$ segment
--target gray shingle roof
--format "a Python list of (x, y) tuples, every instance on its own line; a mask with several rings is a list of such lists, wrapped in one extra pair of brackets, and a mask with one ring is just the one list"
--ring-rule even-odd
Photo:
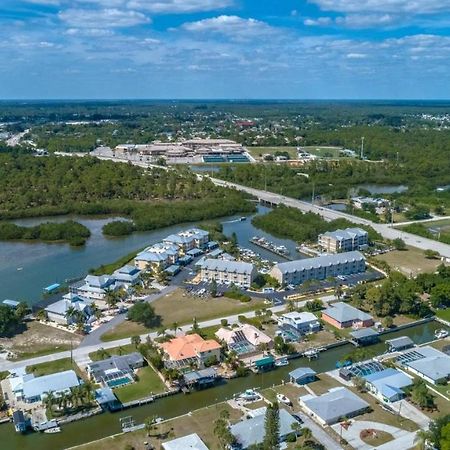
[(248, 263), (244, 262), (222, 260), (212, 259), (205, 259), (202, 263), (202, 268), (210, 270), (216, 270), (222, 272), (234, 273), (247, 274), (251, 274), (254, 268), (253, 264)]
[(372, 316), (354, 307), (343, 302), (336, 302), (330, 306), (322, 313), (332, 318), (341, 323), (357, 320), (364, 321), (372, 319)]
[(280, 263), (275, 266), (283, 273), (293, 273), (314, 268), (317, 268), (331, 266), (347, 262), (357, 261), (361, 261), (365, 260), (363, 254), (358, 251), (353, 251), (351, 252), (347, 252), (330, 255), (325, 255), (313, 258), (309, 258)]

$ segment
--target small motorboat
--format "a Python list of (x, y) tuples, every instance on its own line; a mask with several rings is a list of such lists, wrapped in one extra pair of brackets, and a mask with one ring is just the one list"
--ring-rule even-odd
[(246, 219), (245, 215), (244, 217), (243, 215), (241, 218), (240, 216), (240, 221), (245, 221)]
[(260, 396), (257, 392), (252, 389), (247, 389), (246, 391), (238, 396), (239, 399), (247, 401), (252, 401), (257, 400), (261, 397)]
[(49, 428), (45, 430), (44, 429), (44, 433), (50, 434), (57, 433), (61, 432), (61, 428), (58, 426), (56, 427)]
[(437, 339), (441, 339), (445, 338), (449, 335), (448, 331), (444, 329), (440, 329), (435, 331), (435, 336)]
[(277, 400), (282, 403), (288, 406), (291, 406), (292, 404), (292, 403), (285, 395), (278, 393), (276, 396)]
[(286, 366), (290, 363), (289, 362), (287, 358), (284, 358), (280, 359), (275, 362), (275, 366), (277, 367), (281, 367)]
[(304, 356), (305, 356), (310, 359), (314, 358), (318, 358), (319, 356), (319, 354), (318, 350), (314, 349), (311, 349), (304, 352)]

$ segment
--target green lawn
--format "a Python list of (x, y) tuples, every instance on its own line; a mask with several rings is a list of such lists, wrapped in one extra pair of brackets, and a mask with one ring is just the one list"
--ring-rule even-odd
[(37, 376), (40, 376), (68, 370), (74, 370), (81, 377), (81, 372), (77, 365), (69, 358), (64, 358), (58, 360), (27, 366), (26, 369), (27, 373), (33, 373)]
[[(268, 154), (273, 154), (278, 151), (281, 152), (288, 152), (292, 160), (297, 158), (297, 146), (286, 146), (272, 147), (270, 146), (266, 147), (256, 146), (254, 147), (247, 147), (248, 151), (253, 157), (258, 158), (261, 153), (261, 155)], [(339, 151), (342, 147), (312, 146), (308, 146), (306, 147), (301, 147), (307, 152), (318, 156), (327, 157), (331, 157), (335, 158), (339, 157)]]
[(102, 356), (101, 352), (97, 351), (89, 353), (89, 358), (93, 361), (97, 361), (108, 358), (110, 356), (118, 355), (123, 355), (135, 352), (137, 351), (134, 345), (132, 344), (122, 346), (103, 350), (109, 355), (109, 356)]
[(139, 399), (150, 396), (153, 393), (159, 393), (165, 391), (165, 386), (155, 371), (149, 366), (139, 369), (137, 373), (138, 379), (136, 382), (116, 389), (114, 391), (118, 399), (123, 403)]
[(450, 308), (446, 308), (446, 309), (437, 310), (436, 312), (436, 316), (442, 319), (450, 322)]

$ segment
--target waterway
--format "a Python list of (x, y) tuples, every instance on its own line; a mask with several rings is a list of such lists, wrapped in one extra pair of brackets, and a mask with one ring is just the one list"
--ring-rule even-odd
[[(42, 291), (44, 287), (54, 283), (62, 283), (66, 280), (85, 276), (90, 268), (94, 268), (106, 263), (110, 263), (128, 254), (160, 241), (168, 235), (185, 229), (193, 224), (181, 224), (152, 231), (134, 234), (120, 238), (107, 238), (102, 233), (102, 228), (105, 223), (117, 219), (117, 217), (100, 217), (59, 216), (18, 220), (15, 223), (25, 226), (32, 226), (46, 221), (61, 222), (70, 218), (80, 222), (90, 229), (91, 235), (84, 247), (78, 248), (71, 247), (67, 244), (56, 243), (50, 244), (46, 243), (8, 242), (0, 242), (0, 277), (1, 293), (0, 300), (7, 298), (18, 300), (25, 300), (32, 304), (39, 302), (42, 298)], [(235, 217), (223, 218), (225, 234), (230, 235), (235, 231), (239, 244), (258, 252), (264, 258), (281, 262), (282, 258), (248, 243), (248, 239), (257, 234), (264, 236), (280, 245), (286, 245), (294, 256), (301, 259), (301, 254), (296, 253), (294, 242), (275, 238), (252, 227), (250, 216), (246, 221), (240, 221)], [(266, 207), (258, 206), (258, 214), (265, 214), (270, 210)]]
[[(194, 410), (232, 398), (235, 394), (250, 388), (267, 388), (288, 380), (288, 373), (295, 368), (303, 366), (311, 367), (319, 373), (334, 369), (337, 362), (354, 349), (350, 343), (324, 352), (317, 360), (309, 361), (304, 358), (294, 360), (288, 365), (263, 374), (253, 374), (247, 377), (231, 380), (212, 388), (187, 395), (179, 394), (161, 399), (151, 404), (114, 413), (106, 413), (81, 421), (70, 424), (64, 425), (62, 433), (52, 435), (33, 433), (23, 436), (15, 432), (11, 423), (0, 425), (0, 448), (6, 450), (58, 450), (95, 440), (120, 432), (119, 418), (131, 415), (136, 423), (143, 423), (146, 417), (156, 415), (166, 419), (178, 416)], [(381, 342), (369, 347), (381, 354), (387, 349), (383, 341), (401, 336), (410, 336), (417, 344), (432, 341), (436, 329), (443, 328), (438, 322), (430, 322), (400, 331), (384, 335)]]

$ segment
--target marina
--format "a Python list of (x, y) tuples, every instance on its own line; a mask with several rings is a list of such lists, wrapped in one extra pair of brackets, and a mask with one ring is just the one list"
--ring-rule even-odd
[(278, 245), (274, 243), (263, 237), (255, 236), (250, 239), (250, 242), (273, 253), (286, 259), (291, 261), (290, 252), (285, 245)]

